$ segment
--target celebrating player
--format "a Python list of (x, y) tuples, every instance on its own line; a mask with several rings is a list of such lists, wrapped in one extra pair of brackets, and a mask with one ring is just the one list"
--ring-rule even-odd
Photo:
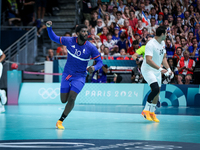
[[(143, 63), (141, 68), (142, 74), (144, 78), (150, 86), (151, 88), (151, 92), (148, 96), (146, 104), (144, 109), (142, 112), (143, 117), (148, 120), (151, 121), (159, 122), (159, 121), (156, 117), (155, 112), (155, 108), (159, 98), (160, 89), (161, 85), (161, 73), (165, 74), (165, 76), (173, 76), (173, 73), (172, 73), (167, 61), (166, 55), (165, 44), (164, 40), (166, 39), (167, 31), (165, 26), (161, 26), (156, 29), (156, 34), (155, 38), (154, 38), (148, 42), (145, 48), (145, 55)], [(161, 63), (163, 64), (166, 69), (161, 68)]]
[(61, 102), (64, 103), (68, 102), (59, 120), (57, 121), (56, 126), (59, 129), (64, 129), (64, 126), (62, 125), (63, 121), (68, 115), (71, 111), (73, 109), (75, 100), (78, 94), (82, 89), (85, 83), (87, 73), (86, 69), (91, 56), (94, 61), (95, 59), (96, 65), (94, 66), (90, 66), (88, 69), (89, 73), (91, 73), (101, 68), (103, 64), (101, 59), (100, 54), (97, 49), (94, 45), (87, 41), (88, 33), (87, 26), (81, 24), (76, 27), (76, 32), (78, 36), (79, 37), (60, 37), (56, 35), (55, 34), (52, 29), (52, 23), (53, 22), (49, 21), (46, 23), (48, 34), (51, 40), (57, 43), (67, 46), (68, 51), (68, 55), (67, 62), (64, 69), (62, 77), (60, 93), (61, 93)]
[[(4, 104), (5, 105), (7, 101), (7, 99), (6, 95), (5, 90), (0, 90), (0, 95), (1, 99), (0, 104), (0, 113), (3, 112), (5, 112)], [(3, 66), (1, 62), (5, 59), (6, 56), (5, 55), (0, 48), (0, 77), (1, 79), (3, 68)]]

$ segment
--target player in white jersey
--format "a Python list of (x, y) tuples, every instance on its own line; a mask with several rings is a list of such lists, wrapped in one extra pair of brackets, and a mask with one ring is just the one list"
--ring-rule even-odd
[[(0, 99), (1, 97), (0, 106), (0, 113), (3, 112), (5, 112), (4, 104), (5, 105), (7, 101), (7, 99), (6, 95), (5, 90), (1, 90), (0, 88)], [(0, 77), (1, 79), (3, 68), (3, 66), (1, 62), (5, 59), (5, 55), (1, 49), (0, 50)]]
[[(156, 34), (155, 38), (154, 38), (148, 42), (145, 48), (145, 54), (144, 61), (143, 61), (141, 69), (143, 77), (151, 88), (151, 92), (148, 96), (146, 104), (144, 109), (142, 112), (143, 117), (148, 120), (151, 121), (159, 122), (159, 121), (156, 117), (155, 112), (155, 108), (159, 98), (160, 89), (161, 85), (161, 76), (162, 72), (166, 76), (173, 76), (173, 74), (168, 64), (166, 56), (165, 44), (164, 40), (166, 39), (167, 31), (165, 26), (161, 26), (156, 29)], [(160, 67), (161, 65), (162, 63), (166, 69), (167, 67), (167, 70)]]

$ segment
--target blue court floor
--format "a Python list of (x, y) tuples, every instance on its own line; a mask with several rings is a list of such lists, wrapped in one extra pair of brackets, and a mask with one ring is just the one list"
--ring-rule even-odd
[(169, 149), (200, 150), (200, 108), (172, 107), (162, 107), (156, 110), (157, 116), (161, 123), (150, 122), (143, 119), (140, 114), (143, 108), (142, 106), (132, 105), (76, 105), (68, 117), (64, 122), (65, 130), (59, 130), (55, 128), (56, 123), (62, 113), (65, 105), (17, 105), (19, 106), (6, 105), (6, 112), (0, 114), (0, 150), (16, 149), (20, 150), (33, 149), (39, 150), (40, 149), (78, 149), (82, 150), (115, 149), (115, 150), (122, 149), (154, 149), (158, 150)]

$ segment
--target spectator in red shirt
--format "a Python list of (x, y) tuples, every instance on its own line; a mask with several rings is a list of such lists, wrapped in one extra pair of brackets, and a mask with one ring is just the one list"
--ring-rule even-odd
[(176, 65), (181, 58), (182, 56), (182, 51), (183, 51), (182, 47), (177, 47), (176, 52), (173, 56), (172, 58), (175, 60), (176, 60), (175, 65), (176, 67)]
[(127, 39), (128, 35), (128, 29), (130, 32), (131, 28), (133, 30), (135, 29), (129, 25), (129, 21), (130, 20), (126, 19), (124, 21), (124, 26), (119, 30), (124, 31), (125, 31), (126, 37)]
[(132, 46), (128, 48), (127, 53), (129, 55), (133, 55), (138, 48), (139, 46), (139, 42), (136, 40), (135, 40), (132, 42)]
[(135, 33), (139, 33), (137, 34), (142, 35), (142, 28), (143, 30), (142, 20), (138, 20), (138, 24), (137, 24), (135, 29)]
[(179, 74), (178, 77), (178, 84), (183, 84), (182, 79), (185, 79), (185, 84), (190, 84), (190, 80), (192, 80), (193, 70), (195, 66), (195, 61), (193, 59), (189, 59), (189, 51), (185, 50), (187, 51), (184, 51), (183, 56), (184, 54), (184, 58), (181, 58), (178, 63), (177, 66)]
[(104, 41), (107, 41), (107, 37), (108, 31), (107, 27), (103, 27), (103, 32), (100, 36), (101, 42), (104, 43)]
[(130, 15), (129, 24), (132, 28), (135, 28), (136, 24), (138, 24), (138, 20), (135, 15), (135, 12), (134, 11), (130, 11)]

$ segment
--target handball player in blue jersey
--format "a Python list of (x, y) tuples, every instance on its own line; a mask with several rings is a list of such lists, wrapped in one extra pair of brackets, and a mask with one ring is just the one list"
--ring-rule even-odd
[(85, 81), (87, 73), (87, 68), (88, 62), (91, 58), (95, 60), (96, 64), (97, 65), (88, 67), (89, 74), (101, 68), (103, 64), (101, 59), (100, 54), (95, 46), (88, 41), (87, 42), (88, 33), (87, 26), (81, 24), (76, 27), (76, 32), (78, 36), (79, 37), (60, 37), (55, 34), (52, 29), (52, 23), (53, 22), (49, 21), (46, 23), (48, 34), (51, 40), (62, 45), (63, 45), (67, 46), (68, 52), (68, 56), (67, 61), (65, 65), (62, 77), (60, 92), (61, 98), (61, 102), (64, 103), (68, 102), (67, 103), (63, 112), (59, 120), (57, 121), (56, 126), (59, 129), (64, 129), (64, 127), (62, 124), (64, 120), (68, 115), (71, 111), (73, 109), (75, 100), (78, 94), (82, 89), (85, 83)]

